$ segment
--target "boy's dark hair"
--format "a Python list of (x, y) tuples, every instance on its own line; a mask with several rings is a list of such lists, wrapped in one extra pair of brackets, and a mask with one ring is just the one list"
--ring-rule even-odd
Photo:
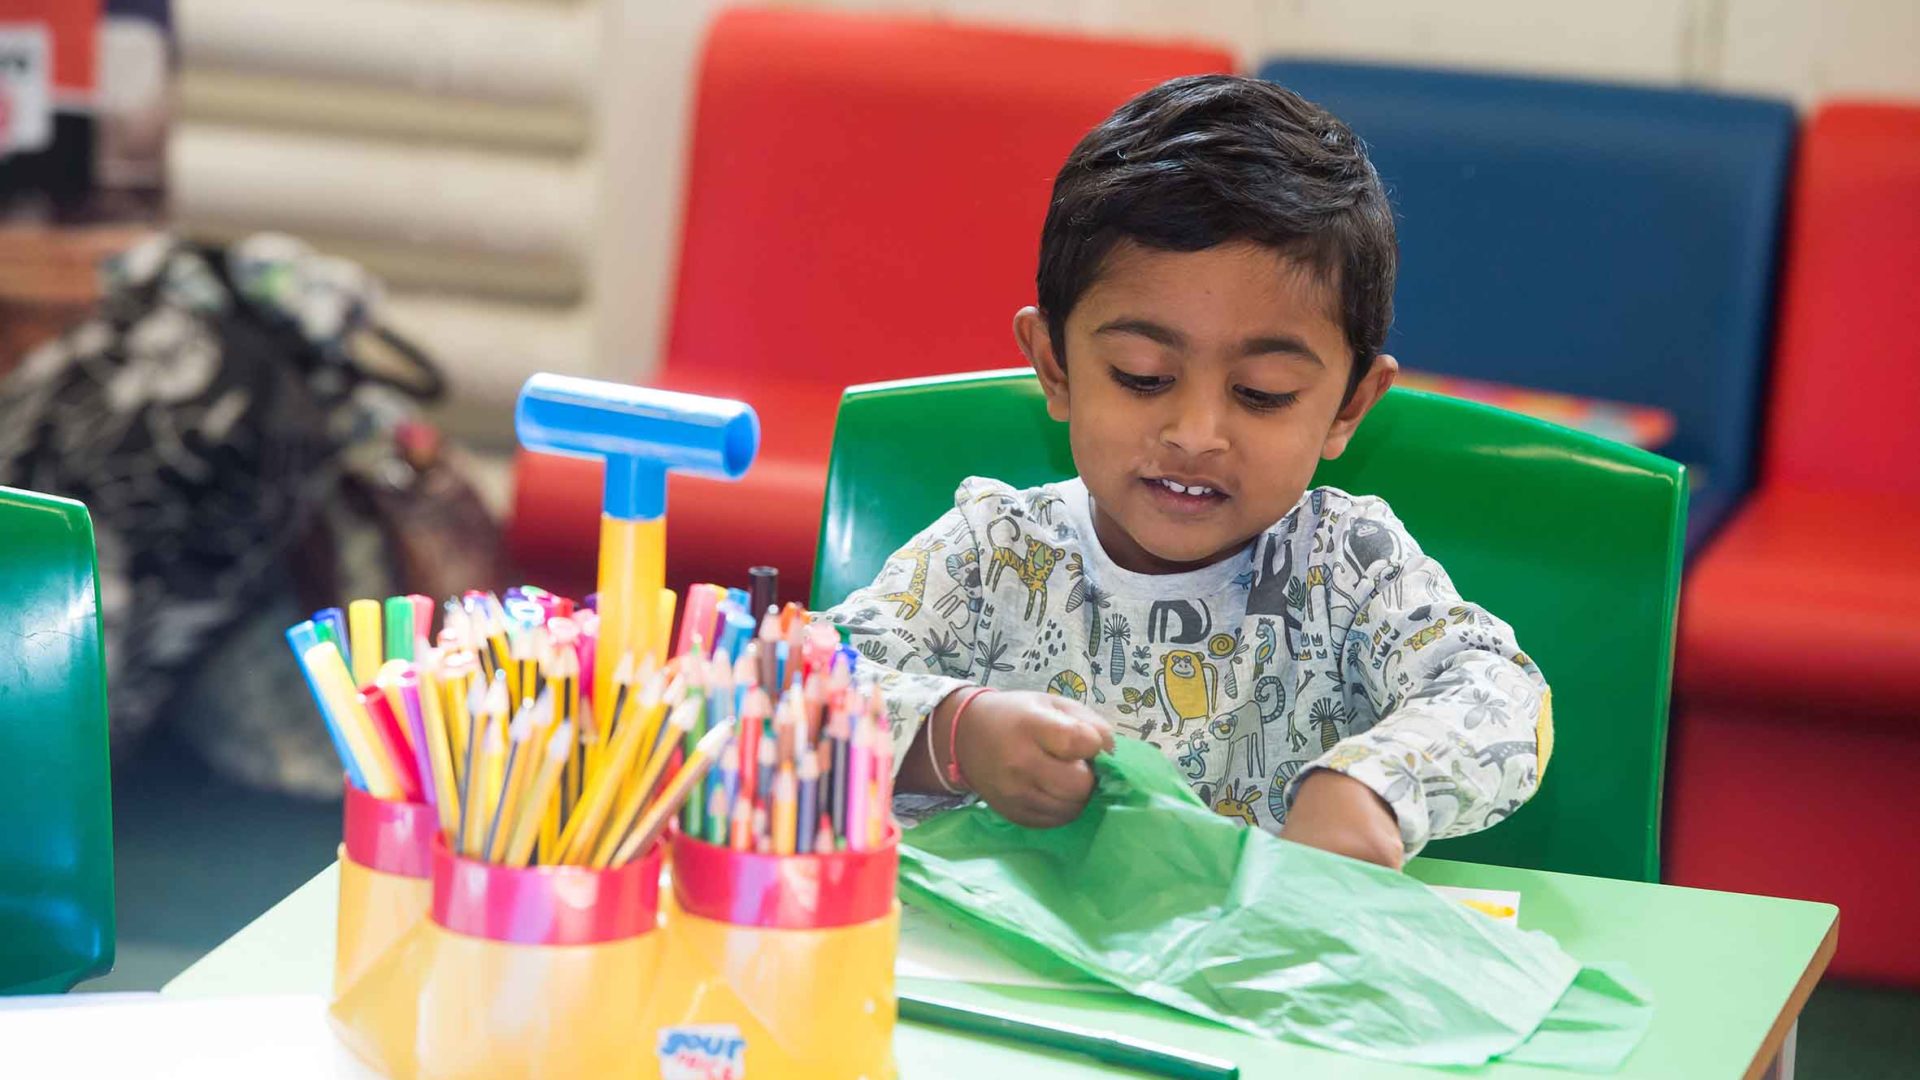
[(1346, 124), (1293, 92), (1264, 80), (1228, 75), (1203, 75), (1172, 79), (1127, 102), (1080, 140), (1057, 176), (1041, 239), (1036, 291), (1056, 355), (1064, 363), (1064, 327), (1072, 308), (1097, 277), (1106, 254), (1123, 238), (1157, 249), (1194, 252), (1238, 239), (1275, 248), (1338, 289), (1341, 321), (1353, 358), (1349, 396), (1381, 350), (1391, 321), (1397, 254), (1391, 206), (1362, 144)]

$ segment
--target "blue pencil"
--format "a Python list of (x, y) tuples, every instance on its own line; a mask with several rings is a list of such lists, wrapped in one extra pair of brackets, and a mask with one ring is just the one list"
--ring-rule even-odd
[(797, 770), (798, 780), (797, 791), (798, 817), (796, 836), (796, 852), (803, 854), (811, 853), (819, 824), (818, 784), (819, 768), (813, 748), (807, 745), (802, 752)]

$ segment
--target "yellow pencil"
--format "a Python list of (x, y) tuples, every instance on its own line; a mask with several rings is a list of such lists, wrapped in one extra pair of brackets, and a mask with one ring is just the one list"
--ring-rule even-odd
[(342, 731), (367, 786), (368, 793), (379, 799), (398, 799), (401, 793), (398, 781), (370, 717), (354, 686), (353, 680), (339, 651), (332, 642), (321, 642), (305, 654), (306, 664)]
[[(630, 775), (639, 756), (642, 724), (627, 720), (622, 725), (599, 770), (597, 770), (558, 841), (555, 863), (580, 863), (591, 853), (591, 844), (598, 836), (625, 778)], [(644, 690), (639, 701), (627, 703), (628, 710), (657, 708), (658, 700), (650, 700)]]
[(469, 678), (476, 666), (470, 654), (453, 654), (444, 664), (441, 688), (445, 696), (444, 715), (454, 768), (456, 785), (464, 781), (468, 729), (472, 723), (468, 705)]
[(552, 804), (561, 769), (575, 739), (573, 726), (564, 720), (554, 730), (547, 742), (545, 752), (514, 820), (504, 854), (504, 865), (517, 867), (527, 865), (546, 808)]
[(517, 714), (523, 704), (527, 700), (530, 681), (526, 676), (527, 660), (527, 643), (524, 636), (516, 636), (511, 639), (509, 647), (509, 661), (507, 665), (510, 708)]
[(772, 842), (774, 854), (781, 855), (795, 854), (797, 818), (797, 782), (792, 762), (783, 760), (780, 764), (774, 780), (771, 820)]
[(504, 860), (510, 828), (517, 819), (532, 775), (539, 765), (531, 760), (547, 726), (546, 718), (550, 711), (552, 701), (544, 695), (540, 699), (528, 701), (519, 711), (509, 728), (507, 757), (503, 771), (500, 794), (489, 825), (484, 850), (489, 861), (498, 862)]
[[(559, 793), (572, 759), (571, 748), (561, 767), (561, 781), (556, 783), (553, 795), (540, 807), (536, 835), (538, 858), (541, 862), (550, 861), (556, 848), (565, 811)], [(563, 686), (553, 697), (559, 725), (567, 725), (570, 730), (576, 730), (576, 719), (568, 704)]]
[[(660, 702), (643, 714), (636, 713), (629, 718), (639, 727), (636, 764), (621, 780), (620, 795), (614, 805), (625, 807), (644, 781), (649, 784), (656, 783), (661, 777), (660, 771), (669, 763), (673, 754), (682, 744), (686, 731), (698, 717), (699, 699), (686, 696), (683, 681), (676, 676), (662, 693)], [(672, 711), (683, 703), (691, 704), (696, 710), (681, 728), (671, 730), (668, 719)]]
[(457, 835), (460, 819), (460, 807), (457, 781), (454, 768), (454, 756), (438, 681), (427, 669), (420, 670), (420, 702), (424, 728), (427, 738), (439, 819), (443, 835), (450, 837)]
[(688, 698), (675, 705), (669, 712), (656, 748), (623, 792), (617, 809), (597, 838), (589, 865), (604, 870), (611, 862), (620, 843), (640, 815), (672, 756), (672, 747), (680, 742), (701, 706), (697, 699)]
[(469, 857), (480, 857), (483, 853), (484, 834), (496, 808), (507, 755), (506, 708), (507, 697), (503, 673), (498, 673), (485, 698), (481, 712), (476, 718), (471, 769), (467, 786), (461, 837), (461, 852)]
[(479, 817), (467, 837), (467, 856), (484, 860), (488, 854), (487, 840), (490, 824), (496, 819), (503, 791), (509, 747), (506, 721), (498, 717), (490, 718), (482, 741), (475, 802)]
[(379, 601), (371, 599), (358, 599), (348, 604), (348, 613), (352, 675), (356, 686), (371, 686), (385, 659), (382, 640), (383, 609)]
[(613, 857), (612, 865), (621, 865), (648, 849), (704, 776), (732, 733), (734, 722), (729, 720), (715, 725), (700, 739), (682, 767), (619, 846)]

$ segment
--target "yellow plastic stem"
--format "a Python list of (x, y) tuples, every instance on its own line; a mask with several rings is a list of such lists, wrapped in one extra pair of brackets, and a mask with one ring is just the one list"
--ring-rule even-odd
[(615, 671), (622, 657), (632, 652), (637, 662), (650, 655), (659, 662), (666, 632), (657, 627), (661, 592), (664, 587), (664, 517), (648, 520), (628, 520), (602, 515), (598, 579), (599, 638), (596, 647), (593, 696), (597, 709), (611, 709)]

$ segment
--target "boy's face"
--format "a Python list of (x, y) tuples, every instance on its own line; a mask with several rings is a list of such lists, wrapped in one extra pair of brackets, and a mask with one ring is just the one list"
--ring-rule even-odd
[(1351, 398), (1343, 403), (1352, 360), (1338, 316), (1338, 292), (1269, 247), (1238, 241), (1191, 253), (1167, 252), (1122, 240), (1066, 320), (1064, 369), (1054, 353), (1043, 316), (1030, 306), (1015, 316), (1016, 337), (1040, 376), (1053, 419), (1068, 422), (1074, 460), (1093, 498), (1095, 528), (1108, 555), (1122, 567), (1149, 574), (1197, 568), (1234, 553), (1285, 515), (1300, 500), (1320, 459), (1339, 456), (1363, 415), (1391, 384), (1397, 366), (1391, 357), (1378, 358)]

